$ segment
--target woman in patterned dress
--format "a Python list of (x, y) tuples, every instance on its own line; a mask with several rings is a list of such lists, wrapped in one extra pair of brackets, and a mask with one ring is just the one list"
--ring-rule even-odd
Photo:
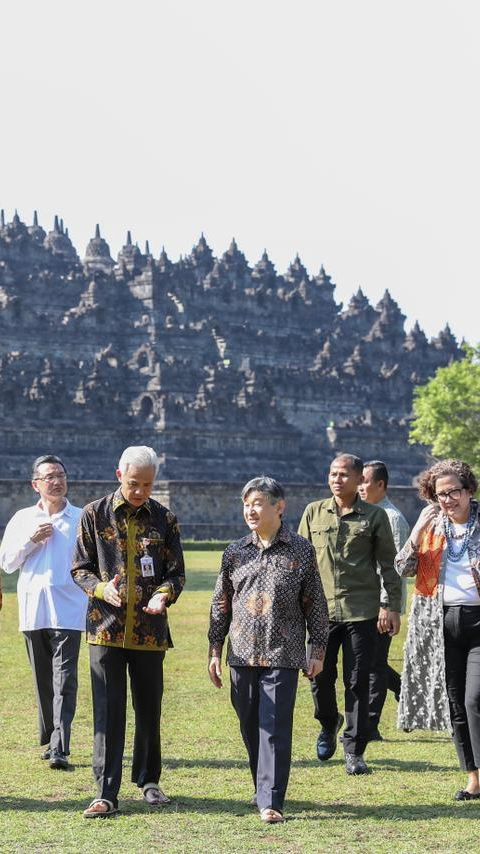
[(396, 568), (401, 576), (415, 576), (415, 587), (405, 652), (405, 660), (399, 711), (399, 726), (406, 730), (417, 729), (451, 730), (461, 767), (468, 775), (467, 786), (454, 795), (457, 800), (480, 800), (480, 518), (478, 502), (473, 498), (479, 484), (469, 465), (457, 460), (441, 460), (419, 477), (420, 496), (428, 501), (403, 548), (397, 555)]

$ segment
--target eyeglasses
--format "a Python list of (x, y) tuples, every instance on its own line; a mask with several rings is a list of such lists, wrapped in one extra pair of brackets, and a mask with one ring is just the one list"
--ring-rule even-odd
[(32, 479), (35, 481), (43, 481), (47, 483), (52, 483), (56, 481), (61, 481), (66, 480), (67, 475), (63, 471), (63, 473), (54, 474), (50, 474), (43, 477), (36, 477)]
[(457, 488), (447, 491), (435, 494), (435, 499), (439, 502), (444, 502), (448, 499), (454, 500), (458, 500), (461, 494), (465, 487), (460, 487), (462, 488)]

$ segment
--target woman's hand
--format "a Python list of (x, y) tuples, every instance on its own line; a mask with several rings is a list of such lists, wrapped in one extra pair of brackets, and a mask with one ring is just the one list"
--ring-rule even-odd
[(429, 504), (422, 510), (414, 527), (412, 530), (410, 537), (410, 541), (414, 546), (418, 546), (422, 535), (425, 530), (432, 525), (435, 519), (438, 515), (440, 511), (438, 505)]

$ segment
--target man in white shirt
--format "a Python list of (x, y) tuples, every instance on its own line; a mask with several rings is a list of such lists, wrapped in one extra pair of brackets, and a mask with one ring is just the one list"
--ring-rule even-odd
[(24, 633), (29, 659), (32, 667), (37, 697), (39, 717), (40, 744), (48, 746), (42, 758), (49, 760), (50, 767), (56, 769), (69, 769), (68, 761), (71, 725), (75, 713), (77, 693), (77, 665), (82, 631), (84, 631), (88, 599), (71, 577), (71, 563), (81, 509), (73, 506), (67, 501), (67, 475), (62, 459), (53, 455), (45, 455), (36, 459), (33, 465), (32, 486), (40, 497), (36, 505), (18, 511), (7, 524), (0, 550), (0, 565), (7, 574), (19, 570), (17, 590), (19, 613), (19, 630)]

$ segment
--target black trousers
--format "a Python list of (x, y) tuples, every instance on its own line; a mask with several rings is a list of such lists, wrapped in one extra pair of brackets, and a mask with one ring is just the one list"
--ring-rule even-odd
[(97, 784), (97, 797), (107, 799), (118, 805), (117, 798), (121, 783), (126, 724), (127, 674), (128, 669), (132, 699), (135, 715), (135, 727), (132, 770), (132, 781), (142, 788), (147, 783), (159, 783), (161, 769), (160, 719), (163, 690), (163, 668), (164, 652), (132, 650), (91, 644), (89, 648), (92, 686), (94, 729), (93, 773)]
[(369, 723), (370, 731), (378, 728), (379, 723), (388, 690), (392, 691), (398, 700), (401, 687), (401, 678), (399, 673), (388, 664), (388, 657), (392, 638), (389, 634), (377, 632), (374, 657), (371, 667), (369, 681)]
[(312, 691), (315, 710), (314, 715), (324, 729), (333, 730), (337, 724), (338, 712), (335, 687), (338, 674), (337, 668), (338, 654), (341, 646), (343, 655), (343, 679), (345, 691), (345, 708), (346, 726), (343, 736), (344, 751), (362, 756), (368, 742), (369, 724), (369, 676), (371, 663), (374, 654), (377, 630), (377, 618), (361, 621), (337, 622), (331, 621), (329, 625), (329, 634), (323, 670), (312, 682)]
[(293, 716), (298, 680), (298, 670), (288, 668), (230, 667), (231, 687), (231, 700), (239, 720), (242, 737), (248, 753), (250, 769), (257, 796), (257, 804), (259, 809), (271, 808), (282, 812), (289, 778), (291, 760)]
[(447, 691), (449, 700), (454, 742), (462, 769), (468, 771), (480, 770), (480, 606), (445, 606), (444, 611), (444, 630)]
[(55, 629), (51, 628), (24, 632), (28, 657), (32, 668), (37, 699), (39, 722), (39, 740), (41, 745), (49, 745), (51, 752), (67, 755), (70, 753), (70, 739), (72, 722), (75, 714), (78, 684), (78, 661), (82, 632), (75, 630)]

